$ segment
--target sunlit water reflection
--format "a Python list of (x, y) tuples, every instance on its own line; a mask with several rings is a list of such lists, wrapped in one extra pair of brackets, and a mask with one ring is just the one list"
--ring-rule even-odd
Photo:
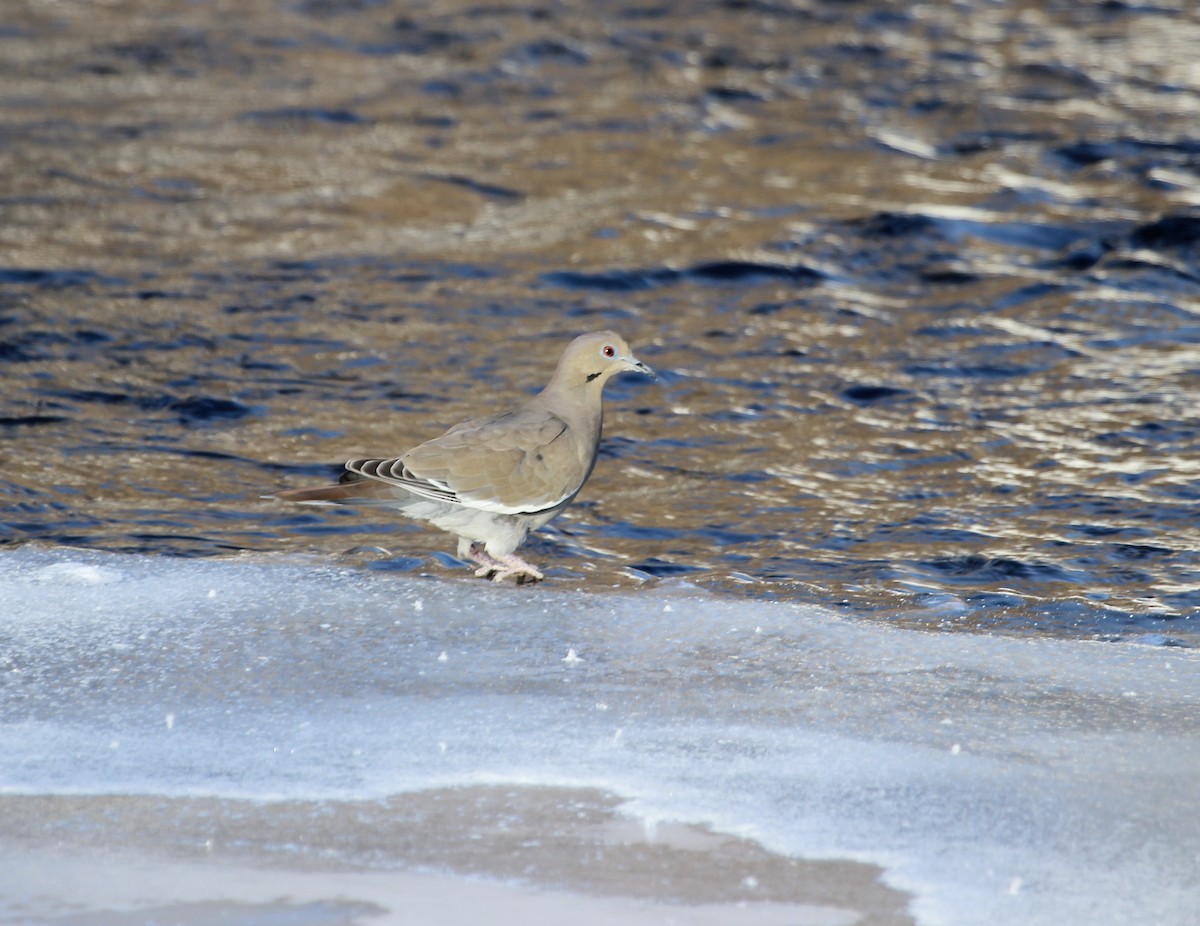
[(0, 34), (8, 63), (0, 176), (0, 341), (4, 495), (0, 538), (183, 555), (310, 551), (384, 570), (450, 573), (449, 540), (382, 514), (299, 510), (260, 500), (262, 492), (327, 477), (349, 456), (394, 452), (542, 385), (563, 342), (582, 329), (616, 327), (662, 377), (612, 383), (603, 457), (577, 505), (530, 546), (555, 583), (593, 589), (680, 576), (741, 595), (788, 597), (917, 625), (1196, 644), (1200, 602), (1196, 398), (1200, 377), (1200, 143), (1196, 136), (1200, 20), (1184, 6), (920, 6), (720, 4), (639, 12), (605, 4), (540, 12), (446, 4), (411, 19), (377, 4), (246, 4), (218, 22), (202, 7), (165, 1), (133, 15), (69, 4), (21, 9)]

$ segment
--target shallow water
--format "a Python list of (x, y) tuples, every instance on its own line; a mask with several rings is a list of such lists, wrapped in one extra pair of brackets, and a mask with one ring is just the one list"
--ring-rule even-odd
[(704, 585), (843, 607), (850, 613), (929, 626), (1195, 645), (1200, 474), (1194, 404), (1200, 379), (1200, 141), (1196, 134), (1200, 18), (1185, 5), (713, 3), (502, 6), (251, 2), (229, 9), (163, 0), (154, 4), (15, 3), (0, 34), (6, 76), (0, 92), (0, 342), (4, 478), (0, 538), (174, 555), (310, 550), (400, 572), (452, 571), (449, 540), (382, 515), (298, 510), (258, 499), (263, 492), (325, 478), (347, 457), (398, 452), (468, 415), (490, 411), (540, 387), (568, 337), (603, 325), (618, 328), (662, 377), (612, 383), (603, 459), (575, 507), (530, 546), (557, 584), (596, 587), (682, 576)]

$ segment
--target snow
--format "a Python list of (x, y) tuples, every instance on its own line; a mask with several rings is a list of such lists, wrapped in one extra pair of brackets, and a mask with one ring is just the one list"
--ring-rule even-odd
[(366, 799), (456, 784), (501, 783), (600, 787), (624, 797), (628, 813), (652, 827), (660, 821), (693, 821), (754, 838), (780, 854), (867, 860), (885, 866), (889, 883), (915, 893), (914, 914), (927, 926), (1191, 924), (1200, 903), (1200, 658), (1195, 651), (1133, 644), (910, 631), (791, 604), (706, 595), (683, 584), (600, 596), (541, 586), (522, 588), (335, 569), (311, 562), (254, 559), (180, 560), (22, 547), (0, 556), (0, 794), (131, 794), (337, 800)]

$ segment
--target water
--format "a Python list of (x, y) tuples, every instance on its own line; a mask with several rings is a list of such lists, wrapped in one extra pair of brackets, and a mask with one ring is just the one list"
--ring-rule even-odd
[(383, 517), (303, 513), (257, 500), (264, 491), (326, 477), (349, 456), (391, 453), (538, 388), (565, 339), (587, 328), (617, 327), (663, 375), (658, 385), (622, 381), (612, 390), (605, 456), (578, 505), (531, 549), (561, 584), (682, 576), (712, 588), (846, 607), (856, 614), (931, 626), (1195, 645), (1198, 468), (1194, 406), (1198, 374), (1195, 78), (1184, 50), (1200, 46), (1198, 19), (1180, 8), (959, 4), (955, 9), (717, 4), (684, 18), (665, 8), (471, 12), (448, 3), (409, 17), (380, 5), (249, 3), (218, 21), (204, 5), (160, 3), (162, 10), (92, 24), (93, 11), (67, 4), (15, 17), (2, 38), (8, 60), (0, 318), (7, 495), (0, 537), (161, 554), (382, 548), (370, 565), (400, 571), (444, 571), (445, 540)]
[[(919, 922), (1036, 921), (997, 897), (1031, 897), (1077, 922), (1136, 922), (1138, 908), (1182, 924), (1194, 789), (1162, 804), (1159, 779), (1194, 759), (1193, 677), (1200, 589), (1196, 399), (1200, 385), (1200, 19), (1189, 4), (751, 2), (503, 5), (252, 1), (231, 6), (159, 0), (137, 5), (11, 3), (0, 29), (0, 528), (8, 586), (0, 587), (0, 627), (44, 669), (5, 681), (9, 789), (28, 797), (126, 790), (173, 799), (371, 801), (479, 779), (598, 789), (620, 807), (752, 833), (782, 858), (865, 857), (914, 898)], [(601, 461), (575, 505), (524, 548), (549, 581), (514, 593), (470, 582), (449, 538), (382, 513), (288, 507), (261, 495), (330, 478), (347, 458), (392, 453), (537, 390), (572, 335), (616, 328), (661, 377), (612, 382)], [(430, 691), (411, 721), (450, 758), (402, 755), (362, 686), (380, 686), (390, 719), (400, 707), (389, 668), (413, 678), (384, 604), (439, 595), (454, 601), (413, 624), (431, 648), (450, 614), (501, 642), (472, 653), (472, 674)], [(806, 714), (765, 693), (792, 683), (747, 658), (763, 615), (775, 615), (787, 654), (814, 634), (840, 655), (810, 688), (864, 698), (861, 714), (824, 703)], [(57, 587), (17, 579), (58, 564), (113, 575), (46, 600), (84, 621), (58, 656), (12, 622)], [(285, 670), (230, 697), (259, 711), (237, 731), (220, 726), (221, 687), (240, 672), (237, 612), (301, 629), (265, 632), (262, 655)], [(620, 669), (658, 716), (620, 777), (593, 773), (616, 726), (591, 706), (620, 689)], [(139, 632), (92, 680), (133, 672), (110, 704), (65, 696), (96, 640), (124, 632), (122, 600)], [(337, 760), (300, 736), (313, 765), (300, 773), (257, 751), (253, 734), (286, 722), (371, 759)], [(966, 698), (999, 752), (956, 765), (941, 725), (944, 704)], [(1113, 812), (1166, 827), (1147, 855), (1118, 838), (1111, 859), (1096, 821)], [(923, 667), (893, 707), (890, 675), (856, 676), (856, 659), (884, 661), (893, 646)], [(662, 605), (703, 623), (689, 643), (713, 659), (660, 652)], [(161, 603), (229, 584), (246, 589), (235, 613), (188, 603), (195, 627)], [(341, 731), (320, 704), (290, 705), (301, 666), (331, 705), (343, 684), (352, 721)], [(994, 795), (1012, 787), (1033, 821), (1061, 813), (1082, 846), (1066, 850)], [(179, 755), (159, 751), (167, 714), (183, 724), (190, 706), (203, 718)], [(532, 772), (511, 736), (492, 741), (488, 726), (508, 714), (526, 718)], [(133, 654), (168, 633), (202, 665)], [(1059, 670), (1069, 674), (1064, 705), (1024, 718)], [(321, 635), (364, 599), (348, 653)], [(963, 797), (940, 819), (921, 802), (949, 780)], [(837, 812), (789, 787), (772, 766), (796, 769)], [(1095, 880), (1119, 854), (1139, 856), (1109, 890)], [(541, 647), (533, 682), (503, 648)], [(740, 781), (788, 806), (726, 800)], [(280, 812), (296, 845), (307, 845), (309, 816)], [(1009, 852), (1013, 845), (1048, 863), (1044, 884)], [(811, 762), (816, 754), (850, 778), (846, 792)], [(587, 751), (574, 756), (563, 718), (577, 720)], [(140, 732), (105, 753), (115, 722)], [(602, 673), (592, 633), (613, 633)], [(695, 751), (694, 740), (731, 743), (729, 755)], [(553, 686), (590, 677), (575, 701)], [(689, 780), (685, 754), (717, 784)], [(555, 631), (543, 608), (563, 614), (571, 633)], [(323, 598), (319, 569), (346, 597)], [(472, 747), (458, 754), (446, 725)]]

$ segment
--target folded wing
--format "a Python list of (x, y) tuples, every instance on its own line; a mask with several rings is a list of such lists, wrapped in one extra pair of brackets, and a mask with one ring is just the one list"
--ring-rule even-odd
[(548, 412), (527, 407), (517, 411), (466, 422), (394, 459), (355, 459), (346, 464), (349, 485), (360, 486), (359, 480), (370, 480), (405, 490), (413, 495), (501, 514), (529, 514), (550, 510), (569, 501), (578, 492), (591, 467), (578, 437), (563, 419)]

